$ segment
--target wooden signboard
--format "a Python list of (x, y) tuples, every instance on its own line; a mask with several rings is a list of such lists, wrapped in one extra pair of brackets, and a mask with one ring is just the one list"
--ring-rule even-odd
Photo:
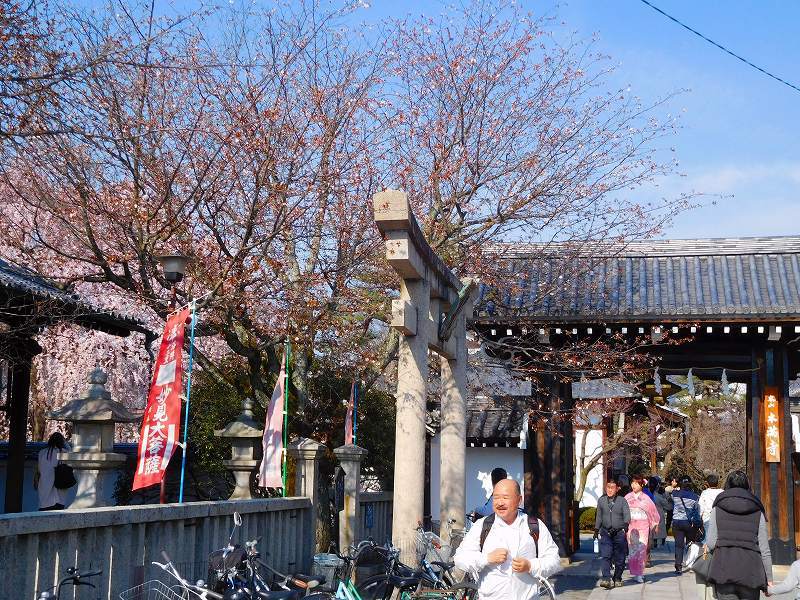
[(769, 463), (777, 463), (781, 462), (781, 443), (780, 402), (778, 398), (778, 392), (777, 388), (768, 387), (765, 389), (764, 406), (764, 441), (765, 461)]

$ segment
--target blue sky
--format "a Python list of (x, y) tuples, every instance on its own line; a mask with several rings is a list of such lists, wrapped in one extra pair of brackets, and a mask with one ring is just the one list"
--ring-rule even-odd
[[(681, 132), (664, 145), (676, 147), (681, 173), (635, 192), (644, 200), (694, 191), (709, 195), (698, 200), (703, 206), (678, 216), (664, 238), (800, 235), (800, 94), (722, 52), (653, 10), (639, 0), (574, 0), (558, 3), (554, 0), (515, 0), (528, 12), (558, 16), (552, 31), (557, 38), (596, 39), (595, 50), (608, 55), (617, 66), (613, 84), (631, 88), (631, 93), (652, 100), (685, 89), (664, 111), (681, 115)], [(730, 0), (723, 2), (679, 0), (652, 0), (653, 4), (763, 68), (800, 86), (800, 0)], [(460, 0), (362, 0), (370, 7), (356, 11), (355, 20), (375, 23), (383, 19), (422, 13), (433, 15), (447, 14), (447, 6)], [(179, 7), (197, 7), (201, 0), (173, 0)], [(231, 0), (235, 3), (271, 4), (273, 0)], [(74, 0), (79, 4), (92, 4), (97, 0)], [(224, 0), (203, 0), (225, 6)]]
[[(522, 6), (536, 14), (546, 12), (560, 17), (553, 33), (565, 37), (573, 33), (582, 39), (597, 38), (595, 49), (610, 56), (618, 66), (617, 83), (630, 85), (633, 93), (651, 100), (681, 89), (688, 89), (671, 103), (669, 110), (681, 113), (682, 130), (671, 143), (677, 150), (682, 176), (669, 177), (652, 188), (641, 190), (642, 196), (673, 196), (686, 190), (720, 195), (712, 206), (710, 197), (699, 200), (707, 205), (679, 216), (664, 238), (799, 235), (800, 211), (800, 94), (756, 71), (666, 19), (639, 0), (576, 0), (564, 3), (521, 1)], [(765, 69), (800, 86), (800, 2), (790, 0), (703, 2), (680, 0), (652, 0), (655, 5)], [(371, 0), (370, 17), (403, 16), (411, 12), (441, 13), (445, 10), (443, 2)]]

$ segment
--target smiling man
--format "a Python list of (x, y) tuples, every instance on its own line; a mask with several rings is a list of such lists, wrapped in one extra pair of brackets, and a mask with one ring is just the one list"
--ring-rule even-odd
[(496, 484), (493, 490), (493, 514), (477, 521), (466, 535), (454, 557), (455, 565), (462, 570), (477, 573), (479, 589), (479, 600), (530, 600), (538, 596), (538, 585), (534, 575), (548, 577), (561, 569), (558, 549), (544, 523), (519, 511), (520, 504), (522, 499), (519, 484), (511, 479), (504, 479)]

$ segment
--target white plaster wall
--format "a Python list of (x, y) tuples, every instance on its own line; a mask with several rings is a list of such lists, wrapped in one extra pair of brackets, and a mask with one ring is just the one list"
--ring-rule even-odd
[[(580, 501), (580, 506), (587, 506), (596, 507), (598, 499), (604, 492), (603, 469), (602, 463), (598, 465), (589, 473), (583, 495)], [(583, 437), (586, 436), (586, 458), (587, 460), (593, 456), (601, 449), (602, 445), (603, 435), (601, 430), (594, 429), (590, 430), (576, 429), (575, 434), (575, 445), (576, 461), (581, 449)], [(576, 468), (575, 481), (575, 485), (578, 486), (578, 474)]]
[(791, 414), (792, 424), (792, 435), (794, 442), (794, 446), (795, 452), (800, 452), (800, 414)]
[[(519, 482), (521, 487), (524, 487), (524, 473), (523, 450), (517, 447), (507, 448), (475, 448), (467, 447), (466, 452), (466, 507), (468, 512), (475, 508), (482, 506), (491, 492), (491, 471), (498, 466), (506, 469), (510, 477)], [(440, 484), (440, 441), (438, 433), (431, 441), (431, 512), (433, 520), (439, 520), (440, 502), (439, 494)]]

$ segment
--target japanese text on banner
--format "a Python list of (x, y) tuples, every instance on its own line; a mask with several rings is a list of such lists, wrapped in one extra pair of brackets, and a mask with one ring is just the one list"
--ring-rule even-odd
[(154, 374), (142, 423), (138, 455), (138, 462), (132, 488), (134, 490), (158, 483), (163, 479), (164, 473), (177, 444), (181, 409), (181, 396), (183, 371), (181, 358), (184, 338), (184, 327), (190, 316), (190, 309), (185, 309), (171, 316), (167, 321), (158, 356), (154, 369)]
[(764, 439), (765, 459), (766, 462), (781, 462), (781, 456), (780, 413), (780, 403), (778, 399), (777, 391), (773, 388), (767, 388), (764, 399), (764, 426), (765, 435)]

